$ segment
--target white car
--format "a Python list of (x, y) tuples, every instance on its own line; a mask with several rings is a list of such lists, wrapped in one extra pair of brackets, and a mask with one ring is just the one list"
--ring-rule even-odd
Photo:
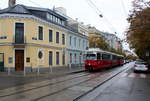
[(137, 71), (141, 72), (145, 72), (148, 71), (148, 67), (145, 62), (141, 61), (136, 61), (133, 69), (134, 69), (134, 72), (139, 72)]

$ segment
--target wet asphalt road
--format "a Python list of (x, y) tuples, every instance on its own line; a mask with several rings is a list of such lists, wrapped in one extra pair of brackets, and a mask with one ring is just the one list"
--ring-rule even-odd
[(79, 99), (77, 100), (80, 101), (149, 101), (150, 97), (150, 74), (146, 74), (140, 73), (139, 74), (135, 73), (130, 69), (130, 70), (121, 73), (114, 78), (108, 81), (108, 82), (91, 92)]
[[(6, 89), (0, 90), (0, 101), (72, 101), (77, 98), (80, 97), (87, 99), (82, 95), (84, 95), (88, 92), (92, 91), (96, 87), (105, 82), (109, 79), (118, 75), (126, 69), (132, 66), (133, 64), (134, 63), (130, 63), (123, 66), (107, 70), (105, 70), (97, 72), (89, 73), (90, 72), (77, 73), (63, 76), (58, 78), (50, 79), (44, 79), (44, 80), (39, 82), (22, 85), (13, 87)], [(99, 101), (99, 98), (94, 98), (95, 101)], [(84, 100), (82, 101), (86, 101), (88, 100)], [(117, 101), (119, 101), (118, 99)]]

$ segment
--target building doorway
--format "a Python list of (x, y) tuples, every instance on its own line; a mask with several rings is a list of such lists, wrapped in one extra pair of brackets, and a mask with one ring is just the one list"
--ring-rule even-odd
[(24, 50), (15, 50), (15, 70), (18, 71), (23, 71), (24, 69)]
[(4, 54), (2, 53), (0, 53), (0, 71), (4, 71)]

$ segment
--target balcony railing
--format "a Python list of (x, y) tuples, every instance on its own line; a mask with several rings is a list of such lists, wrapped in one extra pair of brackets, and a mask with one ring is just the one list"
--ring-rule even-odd
[(25, 42), (24, 37), (23, 35), (19, 35), (17, 36), (16, 34), (15, 39), (15, 43), (18, 44), (24, 44), (24, 40)]

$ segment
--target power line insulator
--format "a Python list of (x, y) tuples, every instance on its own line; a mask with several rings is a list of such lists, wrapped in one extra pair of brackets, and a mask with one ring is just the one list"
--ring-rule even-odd
[(102, 18), (104, 16), (101, 14), (98, 16)]

